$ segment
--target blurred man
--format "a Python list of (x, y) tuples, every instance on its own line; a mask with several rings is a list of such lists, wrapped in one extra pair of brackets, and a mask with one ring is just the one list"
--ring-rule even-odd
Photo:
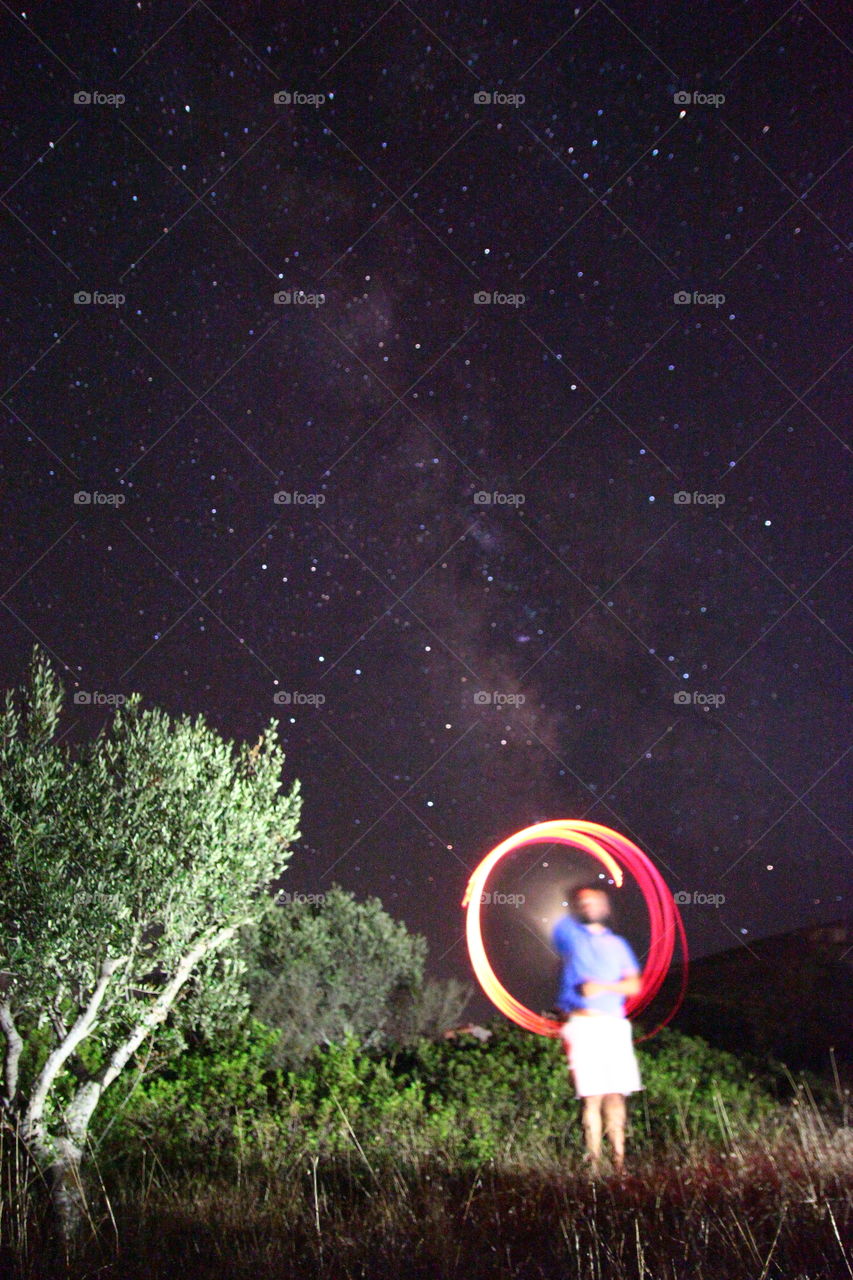
[(595, 1173), (599, 1170), (603, 1130), (611, 1145), (614, 1170), (623, 1171), (626, 1115), (625, 1095), (643, 1089), (633, 1046), (631, 1024), (624, 1013), (625, 997), (641, 991), (640, 967), (631, 946), (604, 923), (610, 915), (609, 894), (597, 884), (575, 886), (568, 899), (575, 917), (568, 913), (555, 926), (551, 939), (563, 960), (562, 980), (556, 1006), (565, 1019), (561, 1031), (577, 1097), (583, 1099), (583, 1127), (588, 1159)]

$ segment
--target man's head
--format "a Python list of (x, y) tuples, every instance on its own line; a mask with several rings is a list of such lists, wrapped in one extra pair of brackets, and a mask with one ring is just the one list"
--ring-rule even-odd
[(584, 923), (593, 923), (604, 922), (610, 914), (609, 898), (606, 890), (598, 885), (592, 883), (575, 886), (570, 892), (569, 899), (570, 906), (575, 915)]

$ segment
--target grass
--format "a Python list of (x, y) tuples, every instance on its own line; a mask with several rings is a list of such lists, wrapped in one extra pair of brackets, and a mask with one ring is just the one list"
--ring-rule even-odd
[(103, 1158), (89, 1168), (90, 1218), (71, 1259), (55, 1244), (44, 1196), (5, 1138), (3, 1154), (3, 1206), (0, 1221), (0, 1269), (13, 1280), (172, 1280), (285, 1278), (405, 1280), (564, 1280), (853, 1280), (850, 1256), (853, 1129), (822, 1111), (802, 1086), (791, 1103), (780, 1108), (772, 1123), (744, 1135), (735, 1124), (722, 1124), (730, 1140), (715, 1145), (698, 1139), (642, 1149), (629, 1145), (626, 1174), (593, 1176), (583, 1162), (579, 1141), (566, 1158), (549, 1157), (544, 1143), (526, 1158), (515, 1149), (470, 1168), (440, 1155), (403, 1157), (363, 1148), (354, 1130), (349, 1153), (325, 1156), (265, 1150), (249, 1137), (225, 1160), (212, 1158), (209, 1170), (163, 1161), (149, 1143), (119, 1164)]

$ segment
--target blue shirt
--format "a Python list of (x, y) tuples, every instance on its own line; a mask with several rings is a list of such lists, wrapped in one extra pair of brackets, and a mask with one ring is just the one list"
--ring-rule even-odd
[(639, 974), (640, 966), (632, 949), (626, 940), (605, 926), (602, 932), (594, 931), (568, 914), (558, 922), (552, 933), (552, 942), (563, 959), (563, 973), (556, 1007), (568, 1012), (578, 1009), (591, 1009), (617, 1016), (624, 1016), (625, 996), (617, 992), (606, 992), (590, 997), (580, 995), (578, 988), (584, 981), (616, 982), (629, 975)]

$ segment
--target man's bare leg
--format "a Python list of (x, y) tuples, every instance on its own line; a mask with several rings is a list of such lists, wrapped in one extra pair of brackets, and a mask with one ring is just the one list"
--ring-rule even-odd
[(605, 1133), (611, 1145), (614, 1169), (618, 1172), (623, 1172), (624, 1161), (626, 1109), (624, 1095), (617, 1093), (610, 1093), (603, 1096), (601, 1100)]
[(594, 1172), (598, 1171), (601, 1151), (602, 1131), (602, 1121), (601, 1108), (603, 1095), (590, 1095), (583, 1098), (583, 1109), (582, 1122), (586, 1147), (591, 1167)]

